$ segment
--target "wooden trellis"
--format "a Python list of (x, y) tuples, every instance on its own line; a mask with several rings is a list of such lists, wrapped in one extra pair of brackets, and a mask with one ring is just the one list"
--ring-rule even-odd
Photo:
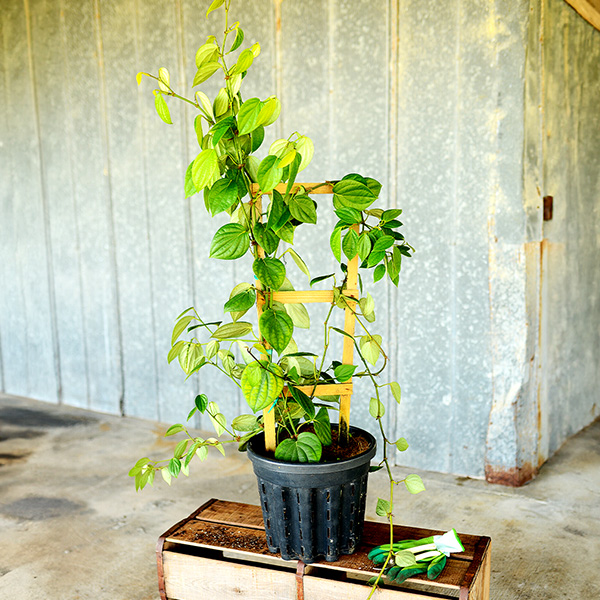
[[(325, 384), (302, 386), (297, 386), (300, 390), (309, 395), (340, 395), (339, 424), (339, 440), (342, 445), (346, 444), (349, 438), (349, 424), (351, 399), (353, 388), (352, 377), (347, 382), (339, 384)], [(307, 303), (331, 303), (335, 300), (333, 290), (313, 290), (260, 292), (261, 284), (259, 280), (256, 285), (259, 290), (257, 304), (258, 318), (262, 313), (266, 294), (270, 294), (272, 299), (284, 304)], [(358, 286), (358, 255), (348, 261), (347, 270), (346, 288), (341, 292), (347, 299), (347, 306), (345, 312), (344, 331), (352, 337), (354, 334), (356, 320), (354, 311), (356, 303), (359, 297)], [(270, 407), (263, 411), (266, 451), (274, 451), (276, 446), (275, 423), (275, 411)], [(299, 187), (303, 187), (308, 194), (333, 194), (332, 185), (319, 183), (296, 183), (292, 188), (292, 192), (296, 191)], [(342, 358), (342, 364), (352, 365), (354, 356), (354, 339), (344, 335)], [(260, 215), (262, 213), (262, 194), (258, 185), (253, 183), (252, 192)], [(274, 189), (285, 195), (287, 188), (287, 184), (281, 184)], [(259, 245), (258, 250), (258, 257), (265, 257), (264, 251)], [(359, 234), (359, 227), (357, 223), (351, 227)], [(284, 388), (283, 394), (289, 395), (289, 390)]]

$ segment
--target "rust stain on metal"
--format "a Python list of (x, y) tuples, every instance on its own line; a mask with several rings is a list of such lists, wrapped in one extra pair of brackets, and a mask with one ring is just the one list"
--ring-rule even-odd
[(513, 487), (519, 487), (532, 480), (538, 474), (538, 467), (534, 468), (530, 463), (525, 463), (520, 467), (503, 468), (501, 467), (494, 467), (489, 464), (485, 466), (485, 478), (488, 483), (498, 484)]
[(548, 221), (552, 220), (553, 216), (553, 196), (543, 196), (543, 220)]

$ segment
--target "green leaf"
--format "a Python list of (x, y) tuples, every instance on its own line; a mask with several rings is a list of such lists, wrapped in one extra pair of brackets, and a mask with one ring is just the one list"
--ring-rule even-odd
[(183, 371), (189, 376), (196, 370), (201, 367), (205, 360), (203, 353), (202, 346), (199, 344), (191, 342), (185, 342), (178, 355), (178, 361)]
[(213, 216), (230, 208), (238, 199), (238, 188), (236, 180), (224, 178), (216, 181), (208, 192), (208, 204)]
[(397, 403), (400, 404), (401, 402), (401, 389), (400, 385), (396, 382), (391, 382), (390, 385), (391, 390), (394, 397)]
[(204, 413), (208, 405), (208, 399), (206, 395), (204, 394), (199, 394), (201, 395), (197, 395), (194, 401), (196, 407), (200, 413)]
[(246, 49), (241, 52), (235, 65), (229, 70), (230, 76), (238, 73), (240, 74), (247, 70), (252, 64), (254, 59), (254, 54), (251, 49)]
[(300, 222), (307, 223), (316, 224), (317, 218), (316, 206), (313, 200), (308, 195), (297, 195), (290, 198), (288, 205), (291, 215)]
[(402, 214), (402, 210), (400, 209), (386, 209), (382, 214), (380, 218), (382, 221), (387, 222), (391, 221), (395, 219)]
[(268, 224), (268, 228), (271, 229), (276, 230), (282, 227), (289, 219), (291, 215), (283, 200), (283, 196), (277, 190), (273, 190), (272, 200), (269, 211)]
[(259, 121), (259, 117), (263, 103), (261, 102), (259, 98), (250, 98), (243, 103), (237, 116), (238, 126), (238, 135), (244, 135), (253, 131), (260, 125)]
[(260, 331), (266, 342), (270, 344), (277, 352), (281, 354), (288, 344), (292, 337), (294, 328), (293, 322), (286, 312), (272, 309), (267, 309), (260, 315), (259, 324)]
[(179, 355), (183, 347), (187, 343), (183, 340), (181, 340), (172, 346), (167, 356), (167, 360), (169, 364)]
[(409, 550), (403, 550), (394, 554), (394, 560), (396, 564), (401, 567), (411, 567), (417, 564), (414, 553)]
[(368, 322), (375, 322), (375, 312), (374, 314), (375, 303), (370, 293), (367, 293), (367, 296), (360, 299), (359, 304), (361, 311), (363, 315)]
[(168, 106), (166, 102), (161, 94), (155, 91), (155, 105), (156, 111), (161, 119), (168, 124), (172, 124), (172, 122)]
[(376, 197), (367, 185), (352, 179), (344, 179), (333, 185), (334, 201), (339, 206), (354, 208), (360, 210), (364, 210), (370, 206), (376, 199)]
[(206, 14), (207, 18), (210, 13), (218, 8), (223, 5), (225, 0), (213, 0), (213, 1), (209, 7)]
[(231, 323), (220, 326), (211, 336), (211, 337), (219, 340), (234, 339), (242, 338), (252, 331), (252, 324), (247, 322), (234, 322), (236, 323)]
[(321, 407), (318, 412), (313, 423), (315, 430), (315, 432), (322, 444), (322, 445), (327, 446), (331, 445), (332, 441), (330, 420), (328, 411), (326, 407)]
[(299, 166), (298, 171), (305, 169), (311, 161), (314, 155), (314, 145), (312, 141), (309, 137), (305, 136), (300, 136), (300, 138), (296, 141), (295, 145), (298, 152), (302, 157), (302, 159)]
[(205, 460), (208, 454), (208, 449), (205, 445), (201, 446), (196, 450), (196, 454), (201, 461)]
[(362, 215), (361, 211), (353, 208), (347, 207), (341, 207), (334, 211), (338, 217), (344, 224), (349, 225), (358, 224), (362, 222)]
[(244, 33), (243, 31), (239, 26), (236, 31), (236, 36), (232, 45), (229, 51), (229, 53), (230, 53), (238, 49), (243, 42), (244, 38)]
[(198, 191), (210, 186), (218, 179), (219, 175), (218, 157), (216, 151), (212, 148), (201, 150), (197, 156), (193, 163), (192, 170), (192, 177), (194, 185)]
[(386, 250), (393, 246), (396, 240), (391, 236), (387, 235), (384, 235), (378, 238), (373, 247), (373, 252), (381, 252)]
[(367, 232), (364, 232), (360, 234), (358, 242), (358, 254), (361, 261), (366, 260), (371, 252), (372, 244), (371, 240)]
[(296, 251), (291, 248), (286, 251), (289, 253), (296, 264), (301, 271), (310, 278), (310, 273), (307, 266), (300, 256), (296, 252)]
[(311, 288), (314, 284), (327, 279), (334, 277), (334, 273), (326, 275), (320, 276), (318, 276), (312, 279), (311, 280), (309, 284)]
[[(213, 110), (216, 117), (223, 115), (228, 111), (229, 107), (229, 96), (225, 88), (221, 88), (215, 98), (213, 105)], [(235, 119), (231, 118), (230, 122), (232, 125), (232, 129), (235, 124)], [(213, 139), (213, 145), (216, 145), (216, 143)]]
[(298, 462), (302, 463), (311, 462), (319, 462), (322, 452), (322, 445), (318, 438), (314, 433), (308, 432), (303, 432), (299, 434), (297, 439), (288, 438), (280, 443), (275, 450), (275, 459), (289, 462)]
[(374, 366), (379, 358), (380, 354), (380, 348), (382, 340), (381, 336), (377, 335), (371, 336), (367, 335), (360, 338), (360, 351), (363, 356), (368, 362)]
[[(252, 411), (256, 412), (265, 408), (272, 404), (280, 394), (283, 388), (283, 379), (268, 369), (269, 363), (266, 361), (258, 361), (248, 365), (244, 369), (241, 380), (241, 387), (247, 402)], [(270, 367), (274, 370), (274, 365)]]
[(407, 475), (404, 481), (407, 489), (411, 494), (416, 494), (425, 491), (425, 487), (422, 481), (421, 477), (415, 474)]
[(342, 232), (341, 228), (336, 227), (333, 231), (330, 237), (330, 246), (334, 256), (338, 262), (341, 262), (341, 236)]
[(228, 223), (221, 227), (215, 234), (212, 241), (210, 252), (210, 257), (226, 260), (231, 260), (239, 258), (247, 252), (250, 244), (248, 235), (243, 226), (237, 223)]
[(162, 468), (160, 472), (165, 482), (170, 486), (171, 484), (171, 475), (168, 470), (169, 469), (163, 468)]
[(284, 305), (285, 310), (292, 320), (294, 326), (304, 329), (310, 329), (310, 316), (306, 307), (302, 304), (289, 303)]
[[(376, 265), (382, 261), (386, 258), (386, 253), (383, 251), (376, 252), (372, 251), (371, 252), (367, 260), (367, 266), (372, 267)], [(382, 276), (385, 274), (385, 267), (382, 265), (384, 269)]]
[(226, 420), (225, 416), (221, 413), (217, 404), (213, 402), (210, 402), (207, 407), (207, 412), (215, 430), (218, 437), (225, 432)]
[(193, 178), (192, 173), (194, 160), (189, 165), (186, 170), (184, 184), (184, 190), (186, 199), (192, 196), (198, 192), (193, 182)]
[(373, 278), (374, 282), (376, 282), (380, 280), (385, 274), (386, 270), (384, 265), (380, 264), (375, 269), (373, 274)]
[(177, 458), (181, 458), (185, 452), (186, 451), (189, 440), (188, 439), (184, 439), (179, 442), (176, 446), (175, 450), (174, 451), (174, 456)]
[(289, 386), (289, 391), (294, 399), (300, 406), (306, 415), (311, 419), (315, 417), (315, 407), (312, 399), (306, 394), (301, 390), (293, 386)]
[(406, 439), (402, 437), (398, 439), (395, 443), (396, 448), (400, 451), (402, 452), (406, 451), (409, 447), (409, 445)]
[(218, 62), (214, 61), (210, 61), (203, 64), (197, 71), (195, 76), (193, 80), (192, 87), (199, 85), (209, 79), (221, 66)]
[(195, 60), (196, 68), (199, 69), (206, 63), (211, 62), (215, 62), (218, 57), (218, 52), (219, 48), (215, 43), (211, 42), (207, 42), (200, 47), (197, 51), (195, 56)]
[(283, 171), (284, 170), (276, 166), (277, 161), (277, 157), (272, 155), (267, 155), (261, 162), (258, 171), (257, 176), (261, 191), (264, 193), (268, 193), (281, 182)]
[(187, 315), (180, 318), (176, 323), (173, 329), (171, 340), (171, 344), (174, 346), (175, 342), (187, 327), (191, 321), (196, 318), (192, 315)]
[(358, 252), (358, 234), (353, 229), (349, 229), (345, 235), (342, 244), (342, 248), (344, 253), (346, 257), (350, 260), (356, 256)]
[(255, 239), (259, 246), (263, 248), (267, 254), (272, 254), (276, 251), (279, 244), (280, 238), (270, 229), (263, 223), (258, 222), (254, 225), (253, 234)]
[(335, 378), (341, 383), (347, 382), (351, 378), (357, 367), (356, 365), (341, 364), (334, 368), (334, 372)]
[(174, 424), (168, 428), (165, 434), (165, 437), (171, 436), (183, 431), (185, 429), (182, 424)]
[(252, 288), (247, 288), (247, 289), (237, 294), (225, 303), (224, 308), (225, 312), (247, 311), (256, 303), (256, 291)]
[(376, 419), (383, 417), (385, 413), (385, 406), (381, 402), (381, 401), (376, 398), (372, 397), (369, 404), (369, 412), (372, 417)]
[(390, 502), (378, 497), (376, 507), (376, 514), (383, 517), (387, 516), (391, 511), (391, 507)]
[(271, 289), (278, 290), (284, 282), (286, 274), (285, 266), (279, 259), (273, 258), (257, 258), (253, 264), (253, 271), (262, 284)]
[(258, 421), (255, 415), (249, 414), (240, 415), (233, 419), (232, 424), (232, 428), (238, 431), (253, 431), (259, 427)]
[(173, 457), (169, 462), (168, 467), (167, 467), (169, 472), (173, 477), (177, 478), (181, 470), (181, 461), (177, 458)]

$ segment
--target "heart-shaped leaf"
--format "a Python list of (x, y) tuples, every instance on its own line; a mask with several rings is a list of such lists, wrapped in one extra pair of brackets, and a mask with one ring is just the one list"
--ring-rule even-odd
[(275, 450), (275, 458), (287, 462), (299, 462), (303, 463), (310, 462), (319, 462), (322, 452), (322, 445), (318, 438), (314, 433), (308, 432), (303, 432), (299, 434), (297, 439), (288, 438), (280, 443)]
[[(280, 394), (283, 388), (283, 381), (280, 368), (266, 361), (258, 361), (248, 365), (244, 369), (241, 380), (241, 387), (247, 402), (252, 411), (256, 412), (265, 408), (272, 404)], [(273, 373), (279, 371), (279, 374)]]
[(268, 309), (261, 314), (259, 321), (259, 328), (262, 335), (266, 341), (279, 353), (283, 352), (292, 338), (294, 328), (293, 321), (286, 312), (272, 309)]

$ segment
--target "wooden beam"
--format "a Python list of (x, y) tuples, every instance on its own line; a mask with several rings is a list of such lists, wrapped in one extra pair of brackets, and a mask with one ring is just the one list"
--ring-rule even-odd
[[(333, 194), (333, 185), (326, 183), (295, 183), (292, 187), (292, 192), (297, 191), (300, 187), (304, 187), (307, 193), (312, 194)], [(254, 182), (251, 186), (251, 194), (254, 196), (260, 192), (260, 186)], [(284, 195), (287, 188), (287, 183), (277, 185), (275, 189)], [(272, 192), (268, 192), (270, 195)]]
[(567, 3), (582, 17), (598, 30), (600, 31), (600, 0), (566, 0)]
[[(341, 384), (318, 384), (315, 389), (314, 385), (293, 386), (308, 395), (320, 396), (327, 395), (352, 395), (353, 385), (352, 383), (343, 383)], [(291, 396), (288, 387), (284, 387), (284, 392), (286, 396)]]
[[(280, 291), (272, 292), (272, 296), (273, 300), (286, 304), (303, 303), (333, 303), (333, 290), (301, 290), (299, 291)], [(358, 298), (359, 294), (357, 289), (342, 290), (343, 295), (354, 298)], [(266, 297), (269, 293), (265, 293), (262, 294)]]

